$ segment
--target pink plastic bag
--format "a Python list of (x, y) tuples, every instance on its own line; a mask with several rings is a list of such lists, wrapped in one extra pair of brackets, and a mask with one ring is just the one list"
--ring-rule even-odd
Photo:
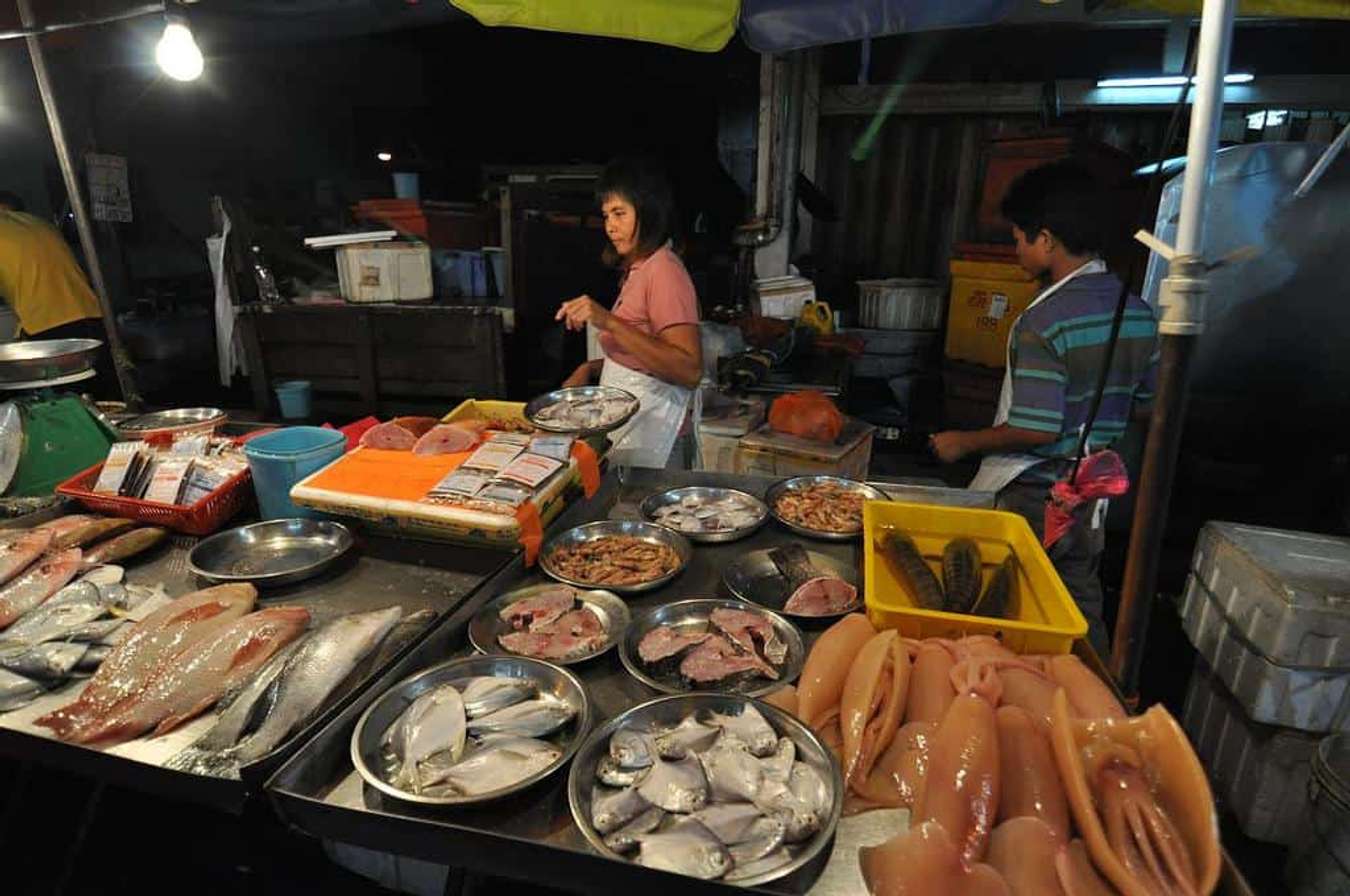
[(1043, 545), (1048, 551), (1074, 524), (1074, 512), (1083, 502), (1123, 495), (1129, 490), (1129, 475), (1119, 455), (1108, 448), (1085, 457), (1079, 467), (1076, 482), (1072, 484), (1066, 480), (1058, 481), (1051, 487), (1045, 510)]

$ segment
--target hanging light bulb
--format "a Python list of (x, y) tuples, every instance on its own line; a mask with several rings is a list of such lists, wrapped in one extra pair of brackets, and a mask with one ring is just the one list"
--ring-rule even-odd
[(156, 47), (156, 60), (161, 69), (170, 77), (179, 81), (193, 81), (202, 75), (205, 61), (190, 29), (184, 21), (171, 17), (167, 22), (163, 34)]

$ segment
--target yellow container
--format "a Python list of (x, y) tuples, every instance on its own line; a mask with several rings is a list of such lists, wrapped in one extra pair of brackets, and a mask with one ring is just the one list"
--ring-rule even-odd
[[(1086, 622), (1025, 519), (1009, 512), (871, 500), (864, 504), (864, 555), (865, 601), (868, 617), (877, 629), (896, 629), (909, 638), (948, 637), (982, 634), (998, 637), (1016, 653), (1070, 653), (1074, 641), (1087, 633)], [(927, 564), (941, 578), (941, 554), (948, 541), (959, 536), (971, 537), (979, 545), (983, 567), (982, 588), (1010, 552), (1017, 558), (1016, 618), (1004, 620), (919, 608), (876, 543), (886, 529), (900, 529), (912, 537)]]
[(1000, 369), (1006, 366), (1008, 336), (1012, 325), (1041, 290), (1038, 281), (1016, 264), (953, 259), (950, 264), (951, 282), (945, 351), (947, 359), (969, 362)]
[(441, 419), (443, 423), (448, 423), (472, 419), (483, 419), (491, 421), (513, 421), (521, 423), (527, 423), (524, 413), (526, 403), (497, 400), (488, 400), (468, 399), (462, 402)]

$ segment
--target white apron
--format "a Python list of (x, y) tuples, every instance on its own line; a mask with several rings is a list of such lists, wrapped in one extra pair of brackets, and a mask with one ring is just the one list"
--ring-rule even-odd
[(613, 444), (609, 454), (611, 462), (621, 466), (664, 469), (692, 402), (695, 409), (693, 420), (698, 420), (702, 396), (699, 390), (691, 390), (631, 369), (605, 356), (599, 384), (622, 389), (636, 396), (640, 402), (640, 409), (628, 423), (608, 435)]
[[(977, 473), (966, 488), (978, 491), (999, 492), (1026, 470), (1046, 460), (1044, 456), (1025, 453), (992, 453), (985, 456)], [(1005, 371), (993, 425), (997, 427), (1006, 423), (1011, 409), (1013, 393), (1011, 356), (1012, 341), (1015, 336), (1015, 329), (1010, 330), (1008, 345), (1005, 350)], [(1040, 293), (1028, 306), (1024, 314), (1044, 301), (1077, 276), (1105, 272), (1106, 266), (1100, 259), (1094, 259), (1081, 266)]]

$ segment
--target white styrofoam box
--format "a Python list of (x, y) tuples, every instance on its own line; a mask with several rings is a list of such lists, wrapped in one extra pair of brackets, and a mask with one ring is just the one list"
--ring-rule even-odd
[(859, 323), (866, 328), (920, 330), (941, 330), (946, 304), (946, 288), (936, 280), (892, 278), (890, 279), (857, 281), (859, 292)]
[(1192, 571), (1240, 635), (1268, 660), (1279, 665), (1350, 671), (1350, 539), (1222, 522), (1209, 522), (1202, 528), (1192, 560)]
[(1231, 808), (1245, 833), (1255, 839), (1288, 845), (1297, 839), (1300, 821), (1307, 808), (1310, 761), (1321, 737), (1300, 731), (1256, 723), (1245, 715), (1242, 708), (1202, 660), (1197, 660), (1191, 677), (1182, 717), (1183, 726), (1207, 772), (1217, 796)]
[(344, 246), (337, 249), (337, 264), (341, 295), (350, 302), (369, 302), (418, 301), (431, 298), (433, 294), (430, 248), (424, 243), (387, 242)]
[(814, 283), (809, 280), (794, 276), (771, 278), (757, 280), (754, 285), (761, 316), (782, 319), (797, 319), (806, 303), (815, 300), (816, 296)]
[(1188, 579), (1181, 607), (1182, 627), (1197, 650), (1254, 721), (1312, 732), (1350, 729), (1350, 675), (1343, 670), (1281, 666), (1264, 657), (1226, 615), (1214, 595), (1209, 592), (1195, 572)]

